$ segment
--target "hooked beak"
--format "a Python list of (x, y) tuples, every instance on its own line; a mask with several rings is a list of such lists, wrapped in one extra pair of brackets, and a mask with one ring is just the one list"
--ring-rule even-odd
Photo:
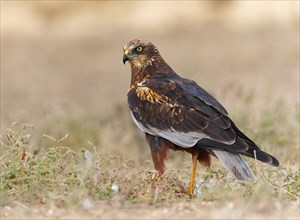
[(123, 63), (125, 66), (126, 61), (130, 60), (129, 59), (129, 58), (125, 53), (123, 56)]
[(126, 61), (130, 60), (129, 59), (129, 55), (128, 57), (129, 51), (128, 49), (124, 51), (123, 59), (123, 63), (125, 66)]

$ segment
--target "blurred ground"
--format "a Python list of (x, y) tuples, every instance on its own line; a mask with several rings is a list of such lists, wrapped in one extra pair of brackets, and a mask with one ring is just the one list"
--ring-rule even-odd
[(252, 92), (258, 105), (252, 110), (257, 111), (280, 98), (291, 105), (299, 104), (299, 6), (297, 2), (284, 3), (279, 1), (259, 3), (226, 2), (222, 3), (192, 2), (187, 3), (177, 2), (145, 2), (141, 3), (133, 2), (126, 3), (118, 2), (39, 2), (1, 1), (1, 7), (1, 114), (1, 127), (4, 128), (14, 121), (27, 121), (40, 124), (47, 116), (66, 111), (76, 114), (93, 116), (96, 120), (105, 117), (118, 105), (126, 106), (126, 94), (129, 81), (130, 71), (128, 66), (124, 67), (121, 61), (123, 45), (133, 38), (141, 37), (150, 40), (156, 45), (170, 65), (183, 76), (192, 78), (216, 96), (232, 113), (238, 104), (235, 95), (240, 92)]
[[(110, 154), (123, 154), (140, 161), (150, 159), (148, 149), (141, 133), (136, 130), (129, 117), (126, 98), (130, 77), (129, 65), (124, 66), (122, 62), (122, 46), (133, 38), (145, 38), (156, 45), (167, 62), (182, 76), (193, 79), (210, 92), (225, 106), (241, 128), (254, 134), (259, 133), (256, 129), (264, 115), (272, 115), (276, 124), (276, 112), (282, 108), (285, 112), (286, 124), (278, 125), (278, 131), (299, 128), (299, 41), (299, 1), (222, 1), (208, 2), (204, 1), (180, 2), (138, 2), (106, 1), (102, 2), (60, 1), (1, 1), (1, 134), (13, 121), (32, 123), (38, 132), (60, 138), (69, 133), (71, 145), (75, 148), (87, 147), (89, 141)], [(294, 166), (298, 167), (299, 153), (290, 156), (287, 150), (267, 146), (270, 153), (282, 153), (285, 163), (291, 156)], [(292, 150), (299, 149), (299, 139), (293, 142)], [(38, 148), (46, 147), (45, 143), (37, 138)], [(188, 164), (189, 156), (184, 156)], [(243, 121), (246, 116), (249, 120)]]

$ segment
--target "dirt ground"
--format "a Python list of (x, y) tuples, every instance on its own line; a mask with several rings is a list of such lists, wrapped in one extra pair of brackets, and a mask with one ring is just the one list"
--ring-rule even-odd
[[(144, 38), (154, 43), (168, 63), (182, 76), (193, 79), (217, 98), (226, 108), (233, 119), (243, 123), (242, 119), (247, 115), (249, 124), (239, 124), (243, 129), (257, 133), (256, 127), (262, 117), (278, 110), (276, 106), (283, 107), (290, 112), (282, 129), (288, 126), (299, 128), (299, 124), (296, 120), (299, 116), (299, 1), (243, 2), (235, 1), (221, 2), (125, 2), (115, 1), (111, 2), (23, 1), (1, 1), (1, 135), (12, 122), (28, 123), (33, 124), (38, 133), (34, 138), (37, 148), (45, 146), (39, 138), (43, 133), (59, 138), (69, 133), (71, 145), (79, 149), (91, 142), (107, 153), (121, 155), (141, 162), (150, 159), (148, 149), (141, 133), (135, 128), (130, 119), (126, 98), (130, 77), (130, 68), (122, 63), (123, 45), (133, 38)], [(217, 206), (209, 202), (201, 204), (185, 203), (175, 203), (156, 205), (147, 203), (129, 204), (114, 197), (108, 201), (94, 201), (92, 208), (75, 207), (71, 210), (66, 210), (55, 207), (28, 207), (21, 204), (1, 208), (1, 216), (8, 219), (14, 218), (85, 219), (89, 218), (110, 219), (198, 219), (202, 218), (223, 219), (299, 219), (299, 200), (288, 203), (274, 203), (270, 208), (267, 201), (249, 204), (243, 201), (229, 201), (225, 204)], [(279, 148), (270, 149), (271, 153), (283, 153), (284, 163), (291, 157), (294, 162), (288, 166), (299, 170), (299, 151), (290, 156), (289, 150), (299, 150), (299, 138), (292, 147), (285, 151)], [(183, 158), (189, 164), (189, 155), (178, 158), (172, 154), (169, 166), (175, 169)]]
[[(276, 208), (271, 210), (270, 209), (266, 210), (265, 205), (260, 204), (250, 207), (242, 202), (234, 201), (220, 207), (216, 207), (209, 203), (199, 204), (190, 204), (180, 203), (169, 205), (160, 205), (158, 206), (146, 204), (127, 205), (121, 204), (111, 204), (106, 202), (98, 204), (87, 210), (77, 207), (76, 209), (67, 211), (63, 209), (51, 208), (46, 209), (40, 207), (29, 210), (28, 208), (19, 208), (16, 210), (3, 210), (3, 217), (10, 217), (7, 219), (25, 219), (24, 216), (28, 219), (45, 218), (46, 219), (297, 219), (298, 214), (297, 209), (299, 204), (297, 203), (290, 205), (283, 206), (278, 203)], [(266, 212), (270, 213), (266, 216)]]

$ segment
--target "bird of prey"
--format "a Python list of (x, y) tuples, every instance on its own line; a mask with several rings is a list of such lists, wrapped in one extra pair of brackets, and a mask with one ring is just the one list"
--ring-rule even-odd
[(136, 125), (145, 133), (146, 139), (150, 147), (155, 169), (157, 170), (159, 174), (163, 174), (165, 169), (164, 162), (167, 156), (168, 149), (186, 151), (192, 155), (192, 168), (189, 189), (190, 196), (194, 195), (194, 183), (197, 161), (209, 167), (211, 160), (211, 155), (219, 159), (224, 166), (233, 173), (236, 178), (240, 180), (244, 180), (255, 179), (253, 172), (241, 155), (251, 157), (268, 164), (275, 166), (279, 166), (279, 162), (276, 158), (261, 150), (254, 142), (238, 129), (234, 122), (230, 118), (226, 110), (217, 100), (206, 91), (198, 85), (194, 81), (180, 77), (164, 60), (157, 49), (151, 42), (140, 39), (135, 39), (124, 45), (123, 63), (129, 62), (131, 69), (131, 79), (130, 88), (128, 92), (128, 102), (132, 118)]

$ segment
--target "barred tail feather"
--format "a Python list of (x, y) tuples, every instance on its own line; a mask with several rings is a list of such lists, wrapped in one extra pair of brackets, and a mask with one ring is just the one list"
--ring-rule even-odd
[(216, 150), (212, 150), (213, 152), (216, 156), (227, 169), (231, 171), (238, 180), (249, 180), (254, 179), (256, 178), (254, 174), (249, 166), (246, 162), (242, 157), (242, 156), (238, 154), (234, 154), (229, 152)]

